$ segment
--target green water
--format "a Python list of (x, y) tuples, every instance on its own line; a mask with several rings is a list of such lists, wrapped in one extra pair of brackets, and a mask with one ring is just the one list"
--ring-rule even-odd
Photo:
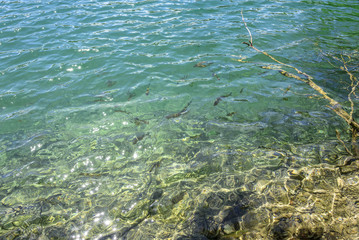
[[(335, 239), (355, 238), (358, 212), (356, 199), (359, 179), (357, 170), (335, 168), (349, 155), (337, 139), (335, 129), (341, 131), (343, 141), (349, 142), (348, 127), (309, 86), (295, 79), (285, 77), (278, 72), (278, 64), (244, 44), (250, 37), (241, 17), (241, 10), (252, 35), (254, 46), (269, 53), (284, 63), (292, 65), (311, 75), (320, 86), (348, 110), (351, 106), (347, 96), (350, 80), (333, 57), (350, 56), (349, 71), (358, 77), (358, 63), (359, 5), (357, 1), (189, 1), (164, 1), (160, 0), (130, 1), (7, 1), (0, 2), (0, 239), (275, 239), (300, 238), (303, 234), (301, 222), (321, 226), (309, 232), (314, 236), (327, 237), (333, 232)], [(287, 226), (288, 235), (279, 233), (283, 225)], [(336, 210), (337, 203), (348, 207), (343, 210)], [(299, 176), (290, 174), (293, 169), (300, 172)]]

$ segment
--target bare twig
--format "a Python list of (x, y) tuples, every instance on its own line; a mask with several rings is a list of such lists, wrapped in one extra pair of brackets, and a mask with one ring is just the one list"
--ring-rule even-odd
[(252, 34), (251, 33), (248, 27), (247, 26), (247, 25), (244, 19), (242, 9), (241, 11), (242, 19), (244, 23), (245, 27), (247, 30), (250, 36), (249, 45), (247, 42), (243, 42), (243, 43), (248, 45), (249, 46), (253, 46)]
[(351, 151), (347, 148), (344, 142), (341, 138), (341, 136), (339, 130), (336, 129), (335, 132), (336, 130), (336, 136), (339, 142), (342, 143), (342, 144), (344, 147), (346, 151), (349, 155), (353, 155)]
[[(258, 49), (253, 44), (251, 32), (250, 32), (244, 19), (242, 11), (241, 10), (242, 19), (247, 30), (250, 36), (250, 43), (242, 42), (253, 49), (258, 52), (268, 57), (281, 65), (295, 70), (299, 74), (305, 76), (305, 78), (299, 76), (281, 69), (278, 70), (284, 76), (296, 79), (305, 83), (309, 85), (313, 89), (322, 95), (329, 103), (328, 107), (332, 110), (339, 116), (346, 121), (351, 128), (352, 136), (352, 154), (359, 155), (359, 150), (356, 141), (359, 131), (359, 123), (353, 119), (354, 107), (354, 103), (352, 99), (352, 95), (355, 95), (356, 90), (359, 85), (358, 79), (349, 71), (345, 60), (334, 57), (333, 58), (343, 63), (343, 67), (339, 67), (348, 74), (351, 81), (351, 90), (348, 95), (348, 99), (351, 105), (351, 109), (350, 113), (343, 109), (342, 105), (338, 102), (332, 98), (318, 85), (313, 81), (313, 77), (293, 66), (282, 62), (277, 59), (266, 52)], [(340, 138), (337, 131), (337, 137), (340, 142), (344, 143)], [(345, 145), (344, 145), (347, 151), (350, 152)]]
[(344, 59), (342, 55), (341, 57), (341, 61), (343, 64), (343, 66), (339, 68), (344, 71), (348, 74), (351, 81), (351, 90), (349, 94), (348, 95), (348, 99), (351, 105), (351, 110), (350, 115), (351, 119), (353, 118), (354, 108), (354, 103), (351, 97), (354, 94), (359, 83), (358, 79), (349, 71), (345, 60)]
[(358, 145), (356, 140), (358, 136), (358, 131), (357, 129), (353, 129), (352, 132), (352, 152), (353, 152), (355, 156), (359, 156), (359, 150)]

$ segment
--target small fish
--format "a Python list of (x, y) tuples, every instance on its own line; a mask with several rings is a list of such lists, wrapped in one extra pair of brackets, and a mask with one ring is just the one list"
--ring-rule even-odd
[(147, 86), (145, 94), (148, 96), (149, 95), (150, 89), (149, 87), (151, 86), (149, 84), (148, 87)]
[(218, 105), (218, 104), (222, 99), (222, 97), (218, 97), (218, 99), (217, 97), (214, 103), (214, 106)]
[(106, 102), (105, 97), (96, 97), (98, 98), (93, 101), (96, 102), (105, 102), (105, 100)]
[(185, 114), (189, 111), (187, 109), (190, 104), (191, 104), (192, 100), (188, 103), (187, 104), (180, 112), (179, 112), (172, 114), (166, 116), (167, 119), (175, 118)]
[(138, 133), (140, 134), (135, 134), (137, 135), (133, 138), (132, 142), (133, 144), (137, 144), (137, 142), (142, 141), (140, 140), (144, 140), (142, 139), (148, 134), (144, 133)]
[(226, 115), (227, 116), (232, 116), (237, 112), (231, 112)]
[(232, 95), (232, 92), (230, 92), (230, 93), (222, 96), (220, 97), (224, 98), (228, 97)]
[(200, 134), (196, 134), (196, 135), (189, 136), (190, 139), (195, 139), (199, 138), (203, 135), (201, 132)]
[(250, 100), (244, 99), (234, 99), (234, 101), (238, 101), (247, 102)]
[(285, 89), (284, 90), (284, 94), (285, 94), (291, 89), (291, 85), (290, 85)]
[(107, 87), (111, 87), (116, 84), (116, 81), (108, 80), (106, 83)]
[(291, 179), (295, 179), (301, 181), (305, 178), (305, 176), (303, 172), (293, 169), (291, 169), (287, 171), (288, 174)]
[(128, 91), (127, 93), (128, 97), (128, 101), (130, 101), (135, 95), (136, 97), (135, 93), (131, 92)]
[(79, 174), (80, 176), (95, 177), (100, 177), (104, 174), (98, 173), (88, 173), (84, 172)]
[(214, 106), (218, 105), (218, 103), (223, 99), (221, 98), (225, 98), (231, 96), (232, 92), (231, 92), (228, 94), (224, 95), (217, 98), (216, 99), (214, 103)]
[(307, 117), (308, 118), (312, 116), (307, 112), (300, 111), (296, 111), (295, 114), (299, 114), (304, 117)]
[(213, 71), (213, 76), (217, 78), (218, 82), (220, 80), (219, 76), (214, 72)]
[(123, 113), (130, 114), (130, 113), (126, 111), (119, 108), (115, 109), (114, 108), (114, 112), (119, 112)]
[(160, 165), (161, 161), (158, 161), (154, 163), (151, 167), (149, 171), (150, 173), (155, 169), (156, 170)]
[(166, 116), (167, 119), (176, 118), (186, 113), (187, 112), (181, 112), (183, 111), (177, 113), (171, 114)]
[(142, 120), (136, 117), (134, 119), (135, 126), (136, 124), (137, 126), (143, 124), (148, 124), (150, 123), (146, 120)]
[(244, 86), (240, 91), (240, 93), (242, 93), (244, 89)]
[(183, 191), (176, 195), (171, 198), (171, 202), (174, 204), (176, 204), (182, 200), (183, 200), (184, 197), (186, 193), (187, 192)]
[(206, 61), (202, 61), (197, 63), (193, 66), (196, 67), (202, 67), (203, 68), (208, 66), (214, 63), (207, 63)]

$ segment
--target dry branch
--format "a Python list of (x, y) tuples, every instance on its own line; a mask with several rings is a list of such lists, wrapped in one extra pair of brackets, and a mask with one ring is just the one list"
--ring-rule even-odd
[[(359, 150), (356, 141), (359, 131), (359, 123), (355, 121), (353, 117), (354, 109), (354, 103), (352, 99), (352, 95), (355, 95), (355, 92), (359, 84), (358, 80), (348, 69), (346, 62), (341, 55), (341, 59), (335, 58), (337, 60), (341, 62), (343, 66), (339, 68), (344, 71), (348, 74), (351, 81), (351, 90), (348, 95), (348, 99), (351, 105), (351, 109), (349, 113), (345, 110), (343, 108), (341, 104), (332, 98), (318, 85), (313, 81), (313, 77), (306, 73), (291, 65), (282, 62), (277, 59), (271, 55), (264, 51), (260, 50), (253, 45), (252, 36), (251, 32), (248, 28), (241, 11), (243, 21), (246, 28), (249, 33), (250, 37), (249, 43), (247, 42), (242, 42), (253, 49), (258, 52), (268, 57), (281, 65), (295, 70), (299, 74), (306, 77), (304, 78), (295, 74), (286, 71), (281, 69), (278, 71), (284, 76), (296, 79), (305, 83), (309, 85), (313, 89), (323, 96), (329, 103), (328, 107), (344, 120), (345, 120), (351, 129), (352, 137), (351, 135), (352, 145), (352, 152), (355, 156), (359, 155)], [(339, 141), (341, 141), (339, 136)]]

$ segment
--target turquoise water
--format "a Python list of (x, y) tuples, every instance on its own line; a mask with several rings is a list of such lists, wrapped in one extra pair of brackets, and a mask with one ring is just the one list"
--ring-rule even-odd
[[(286, 170), (323, 164), (334, 166), (348, 154), (337, 140), (335, 129), (341, 130), (343, 140), (348, 141), (346, 123), (329, 109), (325, 100), (317, 97), (312, 89), (303, 83), (279, 74), (276, 63), (241, 42), (248, 41), (249, 36), (241, 17), (241, 10), (253, 37), (254, 46), (307, 73), (335, 99), (348, 108), (348, 76), (331, 56), (351, 56), (350, 71), (357, 76), (358, 70), (359, 5), (357, 1), (188, 1), (30, 1), (1, 1), (0, 6), (0, 194), (1, 203), (0, 238), (9, 239), (57, 239), (92, 239), (104, 236), (133, 239), (176, 238), (192, 236), (213, 237), (198, 230), (186, 227), (199, 214), (216, 215), (225, 208), (237, 206), (239, 200), (253, 195), (259, 189), (254, 172), (265, 169), (274, 179), (287, 179)], [(251, 235), (255, 228), (244, 219), (252, 213), (248, 211), (235, 218), (244, 225), (231, 232), (226, 228), (215, 236), (224, 239), (234, 232), (249, 239), (261, 239)], [(208, 194), (242, 191), (237, 200), (226, 200), (206, 205), (211, 211), (203, 210)], [(262, 200), (250, 207), (256, 208), (271, 200)], [(269, 65), (272, 69), (262, 68)]]

